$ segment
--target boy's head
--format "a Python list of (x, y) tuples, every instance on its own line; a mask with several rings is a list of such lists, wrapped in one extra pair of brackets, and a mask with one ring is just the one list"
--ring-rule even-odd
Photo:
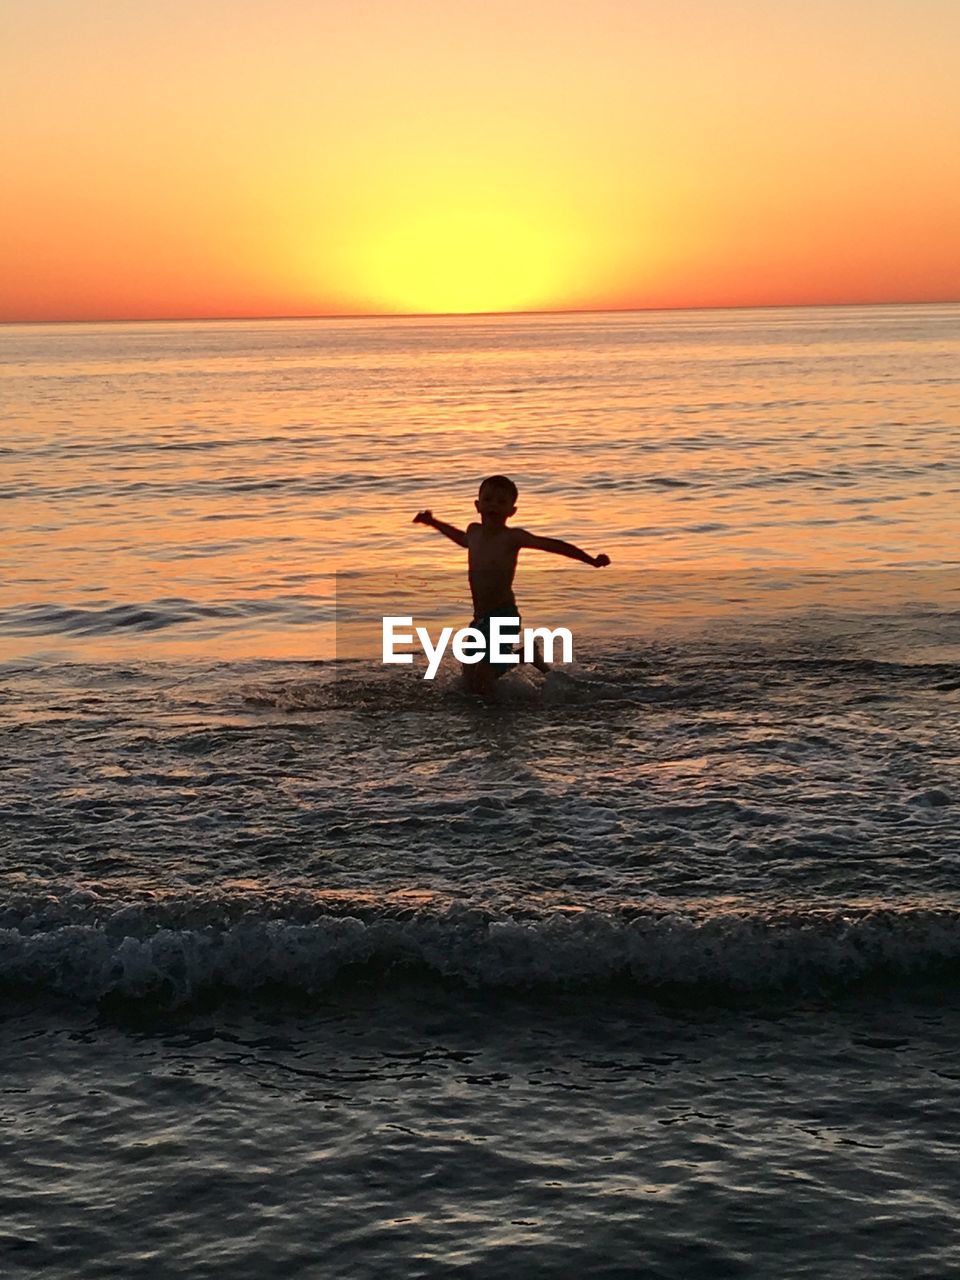
[(478, 512), (485, 521), (502, 524), (515, 513), (518, 494), (517, 486), (508, 478), (502, 475), (494, 475), (482, 480), (475, 506)]

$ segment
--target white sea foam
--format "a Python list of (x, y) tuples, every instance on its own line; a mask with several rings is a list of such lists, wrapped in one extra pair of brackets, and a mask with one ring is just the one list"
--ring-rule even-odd
[(882, 978), (903, 981), (960, 961), (960, 911), (926, 906), (855, 906), (831, 910), (736, 911), (635, 907), (612, 911), (532, 912), (528, 909), (500, 915), (456, 905), (404, 908), (398, 902), (340, 901), (336, 910), (325, 909), (307, 896), (280, 902), (246, 896), (106, 906), (98, 900), (69, 897), (9, 905), (0, 934), (0, 984), (7, 988), (36, 988), (89, 1001), (112, 994), (182, 1001), (214, 989), (250, 994), (272, 984), (311, 994), (348, 979), (356, 969), (424, 971), (473, 986), (522, 988), (575, 986), (619, 979), (653, 991), (666, 987), (761, 993)]

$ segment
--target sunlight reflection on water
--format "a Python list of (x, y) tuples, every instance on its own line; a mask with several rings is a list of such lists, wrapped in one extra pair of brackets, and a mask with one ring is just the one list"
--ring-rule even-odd
[[(409, 520), (424, 505), (458, 524), (469, 522), (478, 478), (506, 470), (521, 487), (517, 522), (611, 555), (615, 572), (701, 570), (718, 573), (768, 568), (797, 571), (935, 567), (956, 563), (960, 428), (950, 373), (960, 352), (960, 307), (928, 306), (418, 320), (322, 321), (5, 327), (0, 336), (9, 374), (1, 482), (10, 529), (0, 556), (2, 653), (88, 651), (300, 658), (328, 653), (331, 633), (323, 625), (335, 570), (432, 575), (456, 565), (455, 550)], [(66, 625), (64, 610), (115, 610), (113, 627)], [(548, 566), (533, 553), (523, 559), (525, 591)], [(579, 579), (576, 589), (601, 613), (597, 586)], [(160, 614), (155, 628), (129, 621), (145, 611)], [(185, 600), (178, 618), (161, 602)]]

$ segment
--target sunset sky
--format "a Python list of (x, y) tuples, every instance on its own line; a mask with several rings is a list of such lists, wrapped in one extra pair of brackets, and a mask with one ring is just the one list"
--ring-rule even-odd
[(0, 9), (0, 161), (0, 320), (77, 319), (626, 308), (960, 299), (960, 4), (951, 0), (488, 0), (4, 0)]

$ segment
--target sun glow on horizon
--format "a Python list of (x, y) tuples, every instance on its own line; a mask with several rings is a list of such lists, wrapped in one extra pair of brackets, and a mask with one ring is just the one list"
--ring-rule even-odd
[[(395, 199), (363, 217), (343, 235), (335, 276), (343, 280), (342, 289), (370, 313), (411, 314), (460, 314), (557, 309), (612, 269), (602, 259), (610, 251), (594, 241), (568, 208), (554, 212), (508, 190), (501, 196), (471, 197), (468, 192), (436, 190), (414, 204), (407, 198)], [(318, 266), (318, 278), (331, 279), (329, 263)]]
[(408, 216), (390, 217), (357, 244), (352, 272), (355, 291), (375, 311), (418, 313), (464, 313), (539, 309), (563, 294), (569, 272), (563, 237), (553, 229), (508, 208), (464, 203), (452, 207), (433, 204)]

